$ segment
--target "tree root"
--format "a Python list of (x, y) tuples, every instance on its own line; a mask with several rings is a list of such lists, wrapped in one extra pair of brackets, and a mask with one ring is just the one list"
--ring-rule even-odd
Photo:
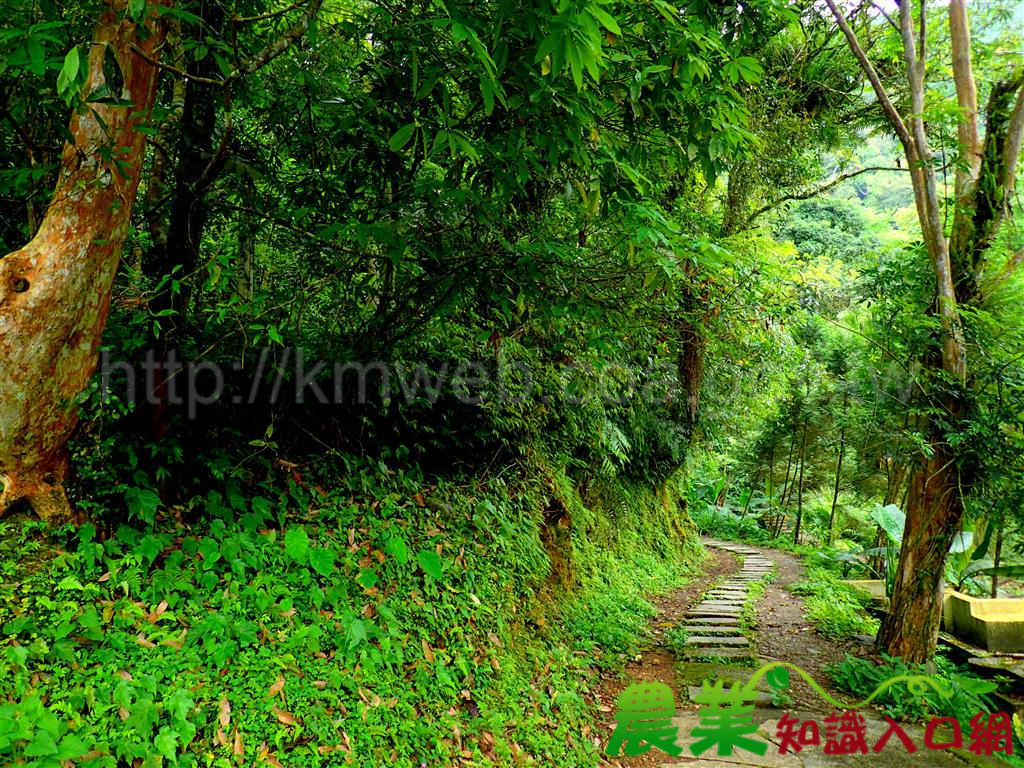
[(63, 483), (51, 484), (41, 483), (29, 488), (12, 483), (8, 479), (0, 496), (0, 518), (4, 517), (20, 502), (25, 502), (41, 520), (51, 526), (57, 526), (70, 522), (77, 524), (82, 522), (81, 516), (70, 502)]

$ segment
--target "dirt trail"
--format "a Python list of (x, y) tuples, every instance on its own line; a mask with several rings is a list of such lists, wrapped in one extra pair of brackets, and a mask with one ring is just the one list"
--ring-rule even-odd
[[(789, 591), (790, 586), (804, 578), (804, 567), (797, 557), (778, 550), (762, 549), (776, 564), (776, 580), (768, 586), (764, 598), (756, 603), (757, 623), (755, 637), (755, 647), (760, 658), (766, 661), (783, 661), (799, 665), (832, 696), (841, 700), (848, 698), (829, 684), (824, 667), (842, 660), (847, 652), (856, 655), (870, 650), (870, 646), (855, 642), (846, 643), (829, 639), (819, 635), (804, 617), (803, 599)], [(821, 705), (821, 698), (805, 683), (793, 675), (790, 696), (796, 708), (813, 708)]]
[[(1008, 765), (995, 758), (974, 756), (963, 750), (932, 751), (923, 748), (923, 728), (903, 723), (903, 729), (919, 748), (913, 755), (893, 736), (879, 753), (870, 751), (889, 727), (877, 713), (861, 711), (866, 721), (868, 754), (825, 755), (821, 746), (808, 746), (800, 753), (779, 754), (778, 721), (785, 715), (819, 723), (824, 744), (824, 721), (833, 711), (808, 685), (792, 674), (790, 690), (774, 700), (765, 692), (759, 696), (752, 721), (759, 725), (757, 735), (770, 744), (764, 757), (735, 747), (730, 755), (718, 756), (714, 748), (695, 757), (689, 748), (696, 740), (690, 732), (701, 724), (694, 699), (704, 681), (746, 681), (756, 666), (768, 661), (784, 661), (800, 667), (836, 699), (848, 698), (830, 686), (824, 668), (851, 653), (866, 653), (868, 649), (860, 643), (837, 642), (818, 635), (804, 617), (803, 599), (788, 589), (803, 577), (803, 566), (795, 556), (777, 550), (706, 540), (710, 555), (703, 577), (659, 600), (652, 645), (627, 667), (624, 678), (604, 680), (595, 696), (603, 714), (602, 733), (606, 745), (615, 727), (614, 715), (617, 696), (631, 683), (655, 681), (669, 684), (676, 696), (677, 741), (684, 753), (676, 758), (654, 749), (640, 756), (606, 758), (603, 765), (626, 768), (811, 768), (850, 764), (871, 768), (964, 768), (969, 765), (995, 767)], [(740, 611), (745, 619), (755, 618), (752, 626), (745, 620), (739, 623), (747, 643), (718, 644), (707, 640), (717, 633), (705, 631), (715, 617), (728, 619), (730, 630), (720, 634), (734, 636), (735, 604), (743, 595), (739, 561), (735, 555), (714, 546), (725, 546), (755, 561), (745, 569), (753, 582), (763, 569), (764, 557), (775, 566), (775, 578), (750, 610)], [(683, 624), (706, 636), (703, 641), (687, 643), (688, 658), (680, 660), (664, 643), (667, 630)]]
[[(607, 744), (616, 725), (614, 718), (616, 701), (620, 693), (629, 685), (640, 682), (661, 682), (670, 686), (676, 693), (677, 714), (697, 708), (680, 692), (686, 689), (678, 675), (678, 659), (667, 644), (666, 633), (678, 624), (687, 610), (697, 603), (710, 586), (728, 578), (739, 570), (739, 562), (735, 555), (721, 550), (709, 549), (702, 573), (694, 577), (692, 582), (655, 599), (654, 604), (657, 612), (652, 621), (652, 638), (649, 644), (626, 668), (622, 678), (605, 678), (594, 695), (602, 713), (602, 744)], [(608, 759), (605, 765), (624, 768), (655, 768), (663, 763), (664, 753), (653, 751), (633, 757), (624, 756)]]

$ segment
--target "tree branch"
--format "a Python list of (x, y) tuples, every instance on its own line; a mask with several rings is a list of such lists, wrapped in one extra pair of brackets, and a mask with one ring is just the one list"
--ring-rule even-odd
[(820, 186), (804, 192), (788, 194), (780, 197), (756, 210), (746, 218), (741, 230), (750, 229), (754, 221), (760, 216), (785, 202), (810, 199), (825, 193), (845, 181), (865, 173), (877, 171), (893, 171), (906, 173), (910, 169), (890, 166), (872, 166), (841, 174)]
[(198, 83), (220, 87), (224, 85), (225, 80), (212, 79), (190, 74), (179, 68), (169, 64), (160, 61), (146, 53), (142, 48), (134, 44), (130, 47), (133, 52), (149, 64), (161, 70), (169, 72), (180, 78), (193, 81)]
[(322, 6), (323, 0), (309, 0), (308, 6), (301, 19), (278, 39), (241, 63), (224, 79), (226, 84), (244, 75), (251, 74), (264, 66), (287, 50), (305, 34), (310, 24)]
[(1006, 263), (995, 278), (993, 278), (992, 285), (993, 288), (1000, 285), (1013, 276), (1016, 272), (1024, 263), (1024, 248), (1010, 255)]
[(280, 10), (259, 15), (245, 17), (233, 16), (231, 20), (233, 24), (243, 24), (272, 19), (286, 14), (301, 7), (306, 4), (306, 0), (299, 0), (285, 8)]
[[(850, 48), (860, 64), (862, 70), (867, 77), (885, 113), (905, 148), (913, 148), (913, 140), (903, 120), (892, 103), (877, 73), (860, 44), (855, 34), (833, 0), (826, 0), (827, 5), (841, 30), (846, 38)], [(907, 160), (916, 160), (916, 156)]]
[(1015, 188), (1016, 171), (1024, 140), (1024, 84), (1022, 84), (1018, 91), (1016, 102), (1010, 118), (1003, 150), (1002, 174), (1001, 183), (1007, 199), (1012, 195)]
[(957, 121), (958, 142), (961, 162), (956, 175), (955, 195), (957, 200), (962, 198), (969, 185), (977, 181), (981, 165), (981, 143), (979, 138), (977, 92), (971, 59), (969, 24), (965, 0), (949, 0), (949, 22), (951, 39), (953, 76), (960, 114)]
[(887, 22), (894, 30), (898, 32), (899, 28), (888, 13), (884, 9), (880, 3), (876, 2), (872, 2), (871, 4), (873, 8), (883, 16)]
[[(132, 45), (132, 51), (153, 66), (172, 73), (179, 77), (203, 84), (222, 88), (245, 75), (251, 74), (269, 63), (287, 50), (303, 36), (322, 5), (323, 0), (309, 0), (307, 9), (302, 18), (279, 38), (237, 65), (228, 75), (221, 79), (208, 78), (190, 74), (177, 67), (159, 61), (145, 52), (137, 45)], [(293, 6), (289, 11), (299, 6)], [(251, 17), (251, 20), (260, 17)]]

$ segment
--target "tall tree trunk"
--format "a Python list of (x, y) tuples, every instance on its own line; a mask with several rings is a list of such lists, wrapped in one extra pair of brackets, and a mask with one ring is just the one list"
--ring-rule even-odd
[[(184, 323), (189, 303), (190, 289), (199, 260), (200, 247), (207, 219), (204, 194), (221, 170), (224, 157), (214, 157), (213, 147), (217, 113), (216, 104), (217, 92), (215, 86), (190, 78), (185, 80), (179, 136), (178, 162), (174, 177), (174, 191), (163, 241), (155, 241), (146, 263), (147, 274), (157, 279), (169, 274), (176, 268), (180, 268), (180, 293), (175, 295), (169, 286), (150, 303), (154, 311), (171, 310), (174, 314), (161, 317), (161, 338), (165, 344), (168, 336), (174, 336), (174, 327)], [(191, 33), (201, 35), (220, 30), (224, 22), (224, 10), (219, 2), (207, 2), (202, 5), (201, 25), (197, 22)], [(190, 75), (212, 79), (220, 74), (213, 57), (208, 55), (201, 60), (192, 60), (187, 67)]]
[(1024, 135), (1024, 68), (1016, 67), (1005, 81), (993, 85), (988, 99), (985, 141), (978, 137), (977, 94), (971, 61), (971, 44), (966, 0), (949, 0), (948, 9), (953, 78), (958, 104), (958, 160), (951, 242), (946, 239), (924, 118), (927, 51), (927, 4), (920, 3), (915, 25), (913, 3), (899, 2), (899, 25), (911, 112), (904, 121), (836, 0), (825, 1), (873, 90), (889, 124), (897, 134), (907, 158), (921, 230), (935, 280), (936, 296), (934, 311), (941, 323), (940, 352), (926, 354), (928, 367), (947, 391), (942, 418), (934, 417), (929, 429), (930, 455), (921, 458), (910, 479), (905, 530), (890, 610), (879, 633), (878, 648), (915, 662), (926, 661), (935, 651), (940, 617), (945, 554), (963, 518), (962, 488), (970, 488), (978, 457), (970, 444), (961, 444), (955, 457), (949, 449), (948, 433), (962, 431), (971, 417), (967, 352), (960, 308), (976, 305), (980, 297), (977, 278), (983, 268), (987, 250), (1006, 215)]
[(731, 170), (728, 176), (722, 228), (723, 234), (728, 237), (737, 233), (745, 222), (747, 218), (747, 212), (751, 189), (751, 181), (749, 169), (747, 162), (739, 161)]
[[(237, 243), (239, 261), (235, 278), (235, 291), (245, 304), (250, 305), (254, 296), (255, 282), (255, 261), (256, 247), (259, 230), (259, 223), (254, 213), (257, 204), (255, 184), (248, 174), (241, 182), (243, 186), (243, 199), (246, 205), (246, 210), (239, 212)], [(248, 306), (244, 311), (251, 314), (252, 308)]]
[[(1003, 531), (1004, 529), (1002, 516), (1000, 514), (997, 530), (995, 546), (993, 557), (993, 567), (998, 568), (1001, 564), (1003, 540)], [(991, 578), (991, 588), (990, 597), (994, 599), (998, 597), (998, 592), (999, 576), (994, 572)]]
[(794, 544), (799, 544), (802, 520), (802, 505), (806, 451), (806, 445), (808, 424), (805, 418), (803, 426), (800, 451), (800, 461), (798, 487), (797, 512), (796, 520), (794, 530)]
[(828, 527), (827, 543), (831, 544), (834, 536), (834, 529), (836, 518), (837, 506), (841, 480), (841, 475), (845, 450), (846, 424), (846, 416), (848, 407), (849, 395), (849, 387), (844, 387), (843, 412), (843, 422), (841, 426), (835, 482)]
[(796, 444), (796, 429), (794, 429), (791, 438), (791, 443), (788, 455), (786, 471), (782, 490), (780, 496), (780, 508), (784, 509), (786, 505), (787, 491), (789, 487), (793, 457)]
[(154, 19), (155, 3), (147, 4), (148, 33), (143, 34), (124, 16), (125, 0), (112, 0), (101, 15), (89, 55), (86, 95), (105, 84), (104, 56), (114, 55), (124, 78), (120, 99), (132, 102), (130, 107), (95, 104), (71, 117), (70, 143), (65, 144), (56, 191), (35, 237), (23, 248), (0, 259), (0, 447), (0, 477), (3, 483), (0, 514), (24, 499), (42, 519), (57, 523), (74, 516), (63, 486), (69, 465), (66, 444), (77, 422), (76, 400), (96, 368), (98, 347), (108, 312), (113, 284), (138, 187), (146, 136), (136, 128), (147, 119), (155, 97), (157, 70), (132, 50), (136, 45), (152, 59), (158, 55), (162, 35)]
[(963, 501), (957, 489), (957, 470), (953, 457), (944, 443), (933, 441), (937, 452), (911, 475), (904, 534), (890, 608), (878, 636), (879, 649), (913, 663), (924, 663), (934, 654), (941, 617), (946, 556), (960, 525), (963, 513)]

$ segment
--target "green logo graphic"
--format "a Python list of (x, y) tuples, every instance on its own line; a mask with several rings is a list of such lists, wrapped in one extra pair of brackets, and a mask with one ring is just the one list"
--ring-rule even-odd
[(693, 755), (698, 756), (717, 744), (717, 755), (722, 756), (731, 755), (734, 748), (738, 747), (763, 757), (767, 750), (767, 743), (749, 737), (759, 728), (753, 721), (754, 702), (758, 692), (755, 686), (765, 674), (770, 687), (785, 691), (789, 685), (789, 674), (786, 668), (777, 664), (770, 664), (758, 670), (742, 688), (734, 682), (727, 691), (722, 681), (718, 681), (712, 686), (705, 682), (701, 693), (695, 697), (695, 702), (710, 708), (702, 715), (700, 725), (692, 730), (691, 735), (701, 737), (690, 748)]
[[(864, 737), (864, 719), (853, 711), (866, 706), (895, 685), (904, 684), (912, 694), (925, 694), (929, 687), (946, 699), (954, 693), (928, 675), (898, 675), (885, 681), (863, 701), (851, 703), (834, 699), (807, 673), (795, 665), (783, 662), (773, 662), (760, 667), (742, 687), (738, 681), (726, 687), (723, 682), (705, 683), (694, 701), (702, 706), (699, 723), (690, 733), (696, 740), (689, 748), (698, 757), (714, 747), (718, 756), (729, 756), (738, 748), (764, 757), (769, 743), (754, 736), (758, 728), (753, 716), (758, 684), (764, 678), (771, 688), (781, 691), (789, 688), (791, 670), (800, 676), (822, 699), (841, 712), (825, 719), (826, 754), (865, 754), (868, 750)], [(643, 754), (653, 747), (677, 757), (684, 751), (676, 743), (678, 728), (670, 723), (676, 709), (672, 690), (662, 682), (632, 684), (617, 698), (616, 729), (604, 752), (615, 757), (622, 748), (628, 756)], [(981, 749), (984, 735), (994, 746), (984, 750), (988, 753), (1012, 749), (1008, 726), (1009, 716), (998, 712), (983, 724), (981, 715), (973, 723), (972, 737)], [(816, 723), (793, 720), (787, 714), (780, 722), (780, 736), (784, 738), (782, 754), (791, 746), (797, 752), (803, 746), (820, 743), (820, 733)], [(893, 720), (886, 718), (891, 727), (872, 749), (877, 753), (894, 734), (911, 753), (917, 748)], [(951, 745), (933, 745), (930, 736), (934, 726), (930, 726), (925, 743), (931, 750)], [(946, 722), (952, 718), (935, 718)]]
[(668, 685), (656, 682), (629, 685), (618, 698), (616, 718), (617, 725), (605, 753), (614, 757), (624, 745), (626, 755), (635, 756), (649, 751), (652, 746), (673, 756), (680, 756), (683, 750), (675, 744), (678, 728), (671, 725), (671, 718), (675, 713), (674, 694)]

